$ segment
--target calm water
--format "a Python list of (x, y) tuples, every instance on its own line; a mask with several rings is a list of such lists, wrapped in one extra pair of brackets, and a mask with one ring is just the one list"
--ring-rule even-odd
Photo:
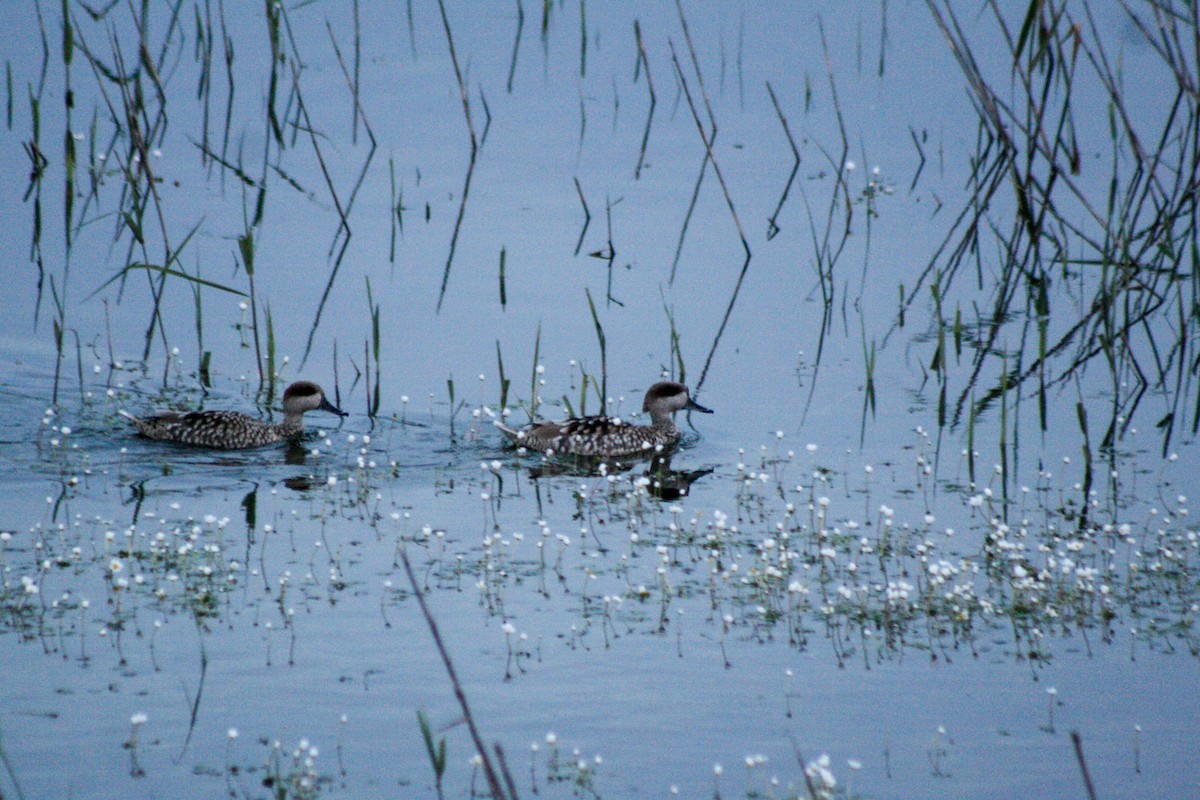
[[(1102, 431), (1111, 382), (1097, 369), (1053, 395), (1044, 433), (1029, 393), (977, 420), (972, 487), (966, 426), (938, 430), (929, 303), (923, 298), (895, 329), (899, 289), (927, 265), (960, 190), (975, 128), (958, 69), (921, 5), (878, 8), (763, 8), (754, 4), (685, 9), (720, 134), (713, 151), (754, 254), (726, 329), (713, 345), (746, 257), (715, 173), (708, 169), (674, 274), (671, 266), (705, 151), (671, 60), (672, 43), (701, 106), (675, 9), (586, 8), (586, 65), (581, 76), (579, 7), (555, 5), (544, 37), (539, 9), (527, 8), (510, 94), (506, 89), (518, 20), (512, 7), (447, 8), (480, 148), (448, 277), (445, 273), (470, 154), (466, 121), (437, 6), (415, 6), (411, 40), (403, 3), (361, 9), (360, 122), (329, 33), (353, 72), (354, 17), (344, 5), (316, 3), (288, 9), (287, 53), (300, 52), (300, 89), (320, 149), (297, 120), (290, 65), (280, 71), (284, 149), (266, 135), (269, 40), (261, 8), (226, 9), (236, 59), (227, 163), (238, 163), (269, 188), (256, 240), (254, 287), (261, 318), (270, 310), (281, 380), (318, 380), (352, 416), (311, 415), (305, 445), (222, 454), (137, 440), (115, 412), (169, 407), (255, 408), (258, 369), (245, 297), (202, 288), (199, 332), (192, 284), (168, 279), (161, 330), (142, 359), (153, 303), (144, 273), (100, 289), (127, 261), (163, 261), (157, 215), (144, 252), (115, 235), (127, 144), (106, 153), (115, 83), (95, 76), (77, 47), (70, 70), (82, 192), (88, 164), (104, 182), (95, 200), (76, 200), (72, 247), (63, 233), (63, 66), (59, 10), (43, 9), (51, 54), (39, 124), (49, 165), (42, 189), (42, 299), (30, 246), (33, 197), (24, 198), (31, 124), (27, 86), (37, 86), (42, 48), (34, 14), (0, 34), (13, 74), (13, 122), (2, 139), (4, 256), (13, 277), (1, 298), (3, 608), (0, 788), (26, 797), (265, 796), (271, 763), (295, 796), (436, 797), (415, 713), (422, 709), (449, 746), (448, 796), (483, 787), (455, 698), (397, 555), (407, 546), (486, 740), (503, 742), (519, 793), (618, 797), (782, 795), (822, 753), (843, 789), (870, 797), (1059, 797), (1084, 793), (1068, 732), (1078, 730), (1100, 796), (1196, 797), (1198, 550), (1188, 499), (1200, 496), (1194, 441), (1178, 434), (1164, 459), (1151, 397), (1085, 497), (1078, 400)], [(600, 405), (582, 377), (606, 375), (610, 411), (628, 415), (662, 372), (678, 374), (671, 320), (688, 380), (705, 404), (717, 412), (687, 420), (671, 496), (653, 497), (640, 474), (543, 474), (538, 460), (505, 450), (491, 424), (500, 402), (500, 352), (513, 422), (523, 422), (535, 380), (546, 417)], [(151, 155), (171, 243), (186, 246), (177, 269), (249, 293), (236, 242), (253, 214), (257, 190), (203, 162), (194, 11), (189, 8), (162, 61), (171, 124)], [(822, 337), (822, 293), (813, 255), (841, 169), (855, 215), (833, 279), (832, 322)], [(105, 64), (115, 60), (105, 30), (117, 30), (127, 66), (135, 61), (129, 11), (117, 8), (103, 24), (79, 18), (76, 33)], [(765, 83), (770, 80), (803, 157), (773, 238), (766, 233), (793, 162)], [(642, 175), (634, 179), (649, 102), (632, 26), (637, 14), (657, 99)], [(227, 83), (218, 38), (207, 147), (220, 150)], [(1155, 60), (1133, 31), (1114, 27), (1127, 71), (1152, 75)], [(823, 23), (853, 168), (844, 165), (817, 20)], [(55, 407), (54, 292), (62, 299), (67, 333)], [(865, 411), (865, 354), (874, 346), (875, 411)], [(352, 232), (334, 279), (342, 207)], [(213, 387), (202, 393), (196, 368), (210, 350)], [(158, 8), (149, 30), (157, 54), (168, 21)], [(1018, 432), (1003, 476), (998, 442)], [(1102, 95), (1081, 88), (1079, 106), (1103, 109)], [(379, 375), (380, 416), (368, 417), (369, 393)], [(961, 388), (971, 354), (952, 365)], [(606, 342), (603, 363), (588, 293)]]

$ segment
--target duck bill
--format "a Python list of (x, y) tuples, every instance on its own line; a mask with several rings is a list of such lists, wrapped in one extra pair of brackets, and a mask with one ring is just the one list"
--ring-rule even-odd
[(713, 413), (711, 409), (702, 406), (690, 398), (689, 398), (684, 409), (698, 411), (704, 413)]
[(327, 411), (343, 417), (348, 416), (348, 412), (345, 412), (335, 406), (331, 403), (326, 398), (322, 398), (322, 401), (317, 410)]

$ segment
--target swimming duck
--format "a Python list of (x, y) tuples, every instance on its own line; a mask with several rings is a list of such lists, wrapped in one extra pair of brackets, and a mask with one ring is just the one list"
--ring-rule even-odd
[(200, 411), (183, 414), (169, 413), (143, 418), (136, 417), (124, 411), (118, 412), (131, 421), (141, 435), (153, 439), (220, 449), (239, 449), (257, 447), (282, 441), (303, 433), (303, 414), (308, 411), (321, 410), (344, 416), (348, 415), (327, 401), (321, 386), (308, 381), (298, 381), (288, 386), (283, 395), (284, 422), (276, 424), (263, 422), (240, 412), (211, 410)]
[(496, 426), (518, 446), (549, 453), (595, 457), (612, 457), (652, 455), (676, 444), (682, 434), (670, 415), (677, 411), (687, 409), (708, 413), (713, 412), (691, 399), (688, 389), (681, 383), (666, 381), (653, 384), (645, 394), (642, 411), (650, 414), (650, 425), (636, 425), (616, 417), (596, 416), (573, 418), (555, 422), (536, 422), (517, 430), (497, 422)]

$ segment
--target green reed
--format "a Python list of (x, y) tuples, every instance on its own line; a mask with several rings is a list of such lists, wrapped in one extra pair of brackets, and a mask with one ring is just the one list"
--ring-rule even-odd
[(523, 4), (520, 0), (516, 0), (517, 12), (517, 29), (515, 34), (512, 55), (506, 85), (506, 89), (507, 93), (511, 94), (513, 89), (513, 84), (521, 41), (525, 22), (525, 14)]
[[(401, 560), (412, 591), (440, 656), (474, 745), (492, 797), (496, 800), (516, 800), (517, 795), (506, 763), (502, 746), (497, 742), (491, 752), (486, 748), (469, 705), (466, 694), (458, 677), (448, 650), (443, 642), (438, 625), (430, 610), (407, 553), (407, 548), (401, 547), (400, 552)], [(436, 773), (440, 762), (444, 771), (445, 757), (444, 742), (438, 746), (436, 756), (432, 745), (432, 735), (425, 736), (430, 756)], [(428, 726), (422, 721), (423, 734), (428, 731)]]
[(934, 302), (934, 313), (936, 332), (936, 347), (930, 365), (930, 369), (936, 376), (939, 392), (937, 412), (939, 427), (945, 426), (946, 417), (946, 377), (947, 373), (946, 360), (946, 326), (944, 322), (940, 284), (935, 281), (930, 287)]
[(202, 153), (209, 148), (211, 102), (212, 98), (213, 63), (215, 31), (212, 18), (212, 0), (205, 0), (203, 15), (199, 5), (193, 6), (193, 25), (194, 35), (193, 58), (198, 63), (199, 73), (197, 83), (196, 96), (201, 105), (200, 146)]
[(65, 272), (65, 264), (69, 262), (72, 243), (72, 224), (74, 205), (76, 195), (75, 180), (77, 164), (76, 147), (72, 123), (72, 114), (74, 107), (74, 94), (71, 80), (74, 49), (71, 18), (68, 0), (62, 0), (62, 48), (65, 118), (63, 139), (64, 143), (64, 232), (67, 257), (64, 264), (64, 285), (66, 281)]
[(202, 387), (208, 388), (212, 386), (211, 379), (211, 351), (205, 349), (204, 340), (203, 309), (203, 295), (200, 289), (200, 284), (191, 281), (189, 285), (193, 296), (194, 318), (197, 351), (199, 355), (198, 370), (198, 378)]
[(670, 373), (673, 379), (686, 384), (686, 370), (680, 345), (680, 336), (677, 330), (673, 310), (667, 302), (665, 295), (661, 295), (663, 307), (669, 326), (669, 350), (671, 366)]
[(429, 759), (434, 773), (436, 790), (439, 800), (444, 798), (443, 782), (447, 764), (447, 740), (443, 737), (435, 741), (432, 728), (424, 711), (418, 710), (417, 715), (419, 726)]
[(638, 163), (635, 168), (635, 180), (639, 180), (644, 163), (655, 111), (657, 103), (657, 98), (652, 77), (650, 64), (647, 56), (639, 20), (634, 19), (634, 30), (637, 53), (634, 70), (634, 84), (638, 81), (640, 73), (644, 68), (646, 78), (648, 97), (648, 104), (647, 117), (639, 151)]
[[(164, 381), (171, 356), (167, 328), (161, 316), (163, 292), (168, 277), (176, 272), (176, 262), (191, 235), (176, 249), (168, 234), (168, 224), (157, 186), (160, 181), (151, 162), (151, 149), (160, 145), (166, 129), (166, 94), (160, 77), (172, 42), (180, 36), (178, 23), (181, 1), (166, 6), (168, 22), (156, 29), (157, 40), (150, 38), (149, 9), (130, 6), (128, 25), (109, 25), (105, 31), (108, 62), (90, 45), (84, 32), (77, 28), (69, 4), (62, 3), (62, 56), (66, 104), (64, 142), (64, 219), (67, 253), (58, 287), (61, 319), (68, 305), (70, 252), (78, 228), (85, 222), (81, 213), (76, 212), (78, 153), (73, 130), (74, 85), (71, 66), (78, 50), (97, 81), (96, 87), (111, 112), (105, 120), (113, 126), (113, 139), (106, 152), (106, 162), (120, 178), (120, 197), (114, 217), (121, 222), (114, 235), (115, 244), (125, 237), (126, 265), (117, 275), (123, 285), (131, 267), (140, 268), (158, 262), (144, 272), (153, 302), (142, 356), (147, 357), (156, 334), (164, 350)], [(99, 115), (94, 109), (88, 148), (90, 185), (84, 196), (83, 210), (98, 200), (97, 150), (96, 144)], [(135, 68), (130, 68), (127, 57), (128, 46), (121, 37), (131, 31), (137, 38)], [(162, 247), (162, 260), (149, 258), (150, 249)], [(109, 16), (112, 5), (95, 15), (97, 20)], [(114, 147), (120, 139), (126, 145), (123, 150)]]
[(600, 376), (600, 392), (602, 407), (604, 400), (608, 396), (607, 389), (607, 357), (606, 338), (602, 324), (599, 320), (595, 305), (589, 290), (585, 288), (585, 293), (596, 332), (600, 354), (601, 371)]
[(967, 438), (966, 449), (968, 473), (969, 481), (973, 487), (976, 483), (975, 456), (975, 434), (977, 407), (972, 396), (972, 402), (969, 404), (967, 412), (968, 414), (966, 434)]
[(417, 56), (416, 38), (413, 11), (413, 5), (412, 0), (405, 0), (405, 11), (408, 34), (409, 34), (410, 50), (414, 58)]
[(865, 375), (860, 431), (860, 446), (865, 440), (865, 435), (868, 412), (874, 419), (876, 408), (875, 376), (876, 356), (876, 344), (873, 340), (868, 344), (866, 338), (864, 322), (862, 345)]
[[(382, 339), (380, 319), (381, 312), (380, 305), (374, 301), (370, 280), (368, 276), (366, 280), (367, 299), (371, 322), (371, 339), (366, 353), (364, 370), (367, 376), (367, 409), (368, 417), (373, 418), (378, 414), (381, 403), (381, 345)], [(374, 364), (374, 383), (371, 382), (371, 370), (372, 356)]]
[(574, 250), (574, 255), (578, 255), (581, 250), (588, 229), (590, 225), (591, 217), (590, 210), (586, 201), (583, 190), (578, 177), (574, 177), (573, 180), (585, 217), (576, 246)]
[(799, 169), (801, 161), (800, 152), (790, 129), (787, 119), (780, 106), (770, 82), (766, 81), (766, 87), (773, 106), (791, 150), (793, 158), (793, 165), (778, 202), (768, 221), (767, 240), (773, 239), (780, 231), (777, 219), (786, 201)]
[[(352, 231), (349, 222), (349, 213), (354, 199), (375, 151), (375, 141), (368, 124), (366, 129), (372, 141), (372, 145), (358, 181), (352, 190), (348, 201), (344, 202), (336, 187), (324, 157), (318, 136), (300, 88), (300, 74), (296, 62), (291, 61), (292, 93), (296, 106), (294, 131), (307, 130), (312, 150), (326, 187), (338, 217), (338, 223), (329, 251), (332, 265), (308, 334), (301, 362), (303, 367), (311, 353), (317, 331), (325, 308), (351, 241)], [(260, 193), (260, 211), (266, 194)]]
[(500, 393), (498, 409), (502, 412), (507, 407), (508, 397), (511, 381), (506, 375), (501, 350), (500, 340), (496, 339), (496, 354), (500, 385)]
[(537, 420), (537, 410), (540, 403), (539, 380), (541, 326), (539, 321), (536, 329), (530, 380), (529, 409), (530, 422)]
[(587, 42), (587, 29), (586, 4), (585, 0), (580, 0), (579, 4), (580, 18), (580, 79), (586, 78)]
[(275, 400), (277, 382), (276, 339), (270, 305), (268, 302), (264, 307), (266, 334), (266, 387), (260, 386), (260, 392), (265, 393), (265, 402), (269, 404)]
[(458, 85), (469, 137), (469, 159), (464, 181), (458, 212), (453, 232), (450, 239), (449, 248), (436, 308), (440, 311), (447, 288), (452, 264), (464, 216), (478, 154), (479, 144), (472, 118), (469, 96), (464, 77), (458, 60), (451, 28), (443, 0), (438, 0), (438, 6), (440, 11), (452, 64)]
[(41, 78), (36, 89), (32, 84), (27, 88), (30, 114), (30, 139), (22, 144), (30, 163), (29, 182), (22, 198), (23, 203), (32, 200), (32, 216), (30, 258), (37, 267), (37, 293), (34, 320), (36, 326), (39, 319), (44, 297), (46, 274), (41, 237), (43, 220), (42, 195), (42, 180), (49, 162), (43, 151), (41, 140), (41, 107), (46, 74), (49, 62), (49, 48), (39, 6), (37, 5), (42, 47)]
[(251, 316), (251, 325), (256, 364), (259, 376), (259, 392), (269, 392), (268, 384), (270, 372), (264, 373), (263, 358), (258, 320), (258, 301), (255, 283), (255, 248), (254, 235), (252, 229), (247, 229), (237, 240), (238, 250), (249, 287), (249, 308)]
[(395, 164), (393, 157), (388, 159), (391, 206), (389, 217), (390, 228), (389, 251), (389, 263), (395, 264), (397, 235), (403, 235), (403, 188), (396, 185)]
[(1087, 525), (1089, 507), (1088, 500), (1091, 494), (1094, 478), (1093, 465), (1093, 452), (1089, 434), (1087, 410), (1082, 400), (1076, 402), (1076, 414), (1082, 438), (1081, 448), (1083, 460), (1084, 474), (1081, 493), (1083, 499), (1080, 512), (1079, 529), (1084, 529)]
[(506, 301), (507, 297), (506, 290), (505, 274), (506, 260), (506, 249), (502, 246), (499, 257), (499, 272), (498, 276), (499, 284), (499, 298), (502, 309), (506, 309)]
[[(1000, 474), (1002, 490), (1001, 497), (1003, 501), (1004, 518), (1008, 519), (1009, 499), (1008, 495), (1009, 477), (1009, 460), (1008, 455), (1010, 446), (1008, 433), (1010, 425), (1009, 416), (1009, 399), (1006, 383), (1008, 357), (1006, 353), (1002, 357), (1000, 407), (998, 436), (999, 440)], [(1014, 433), (1011, 445), (1014, 453), (1016, 452), (1016, 440), (1015, 431), (1016, 415), (1014, 415)]]
[[(1159, 59), (1149, 80), (1174, 86), (1157, 110), (1148, 114), (1125, 90), (1121, 64), (1087, 3), (1029, 2), (1018, 17), (997, 3), (986, 6), (987, 20), (996, 33), (986, 45), (1007, 47), (1004, 75), (986, 73), (952, 5), (926, 3), (960, 67), (978, 115), (977, 152), (972, 156), (967, 197), (915, 285), (940, 275), (947, 292), (973, 272), (976, 284), (985, 266), (979, 254), (992, 246), (999, 255), (991, 307), (950, 419), (956, 423), (970, 401), (990, 408), (1002, 393), (1017, 393), (1033, 382), (1044, 427), (1047, 392), (1098, 364), (1111, 375), (1115, 396), (1102, 439), (1110, 446), (1127, 432), (1135, 412), (1147, 397), (1158, 396), (1163, 453), (1179, 428), (1200, 429), (1200, 394), (1195, 380), (1200, 316), (1187, 311), (1200, 303), (1200, 286), (1193, 276), (1200, 235), (1190, 208), (1200, 180), (1200, 145), (1192, 134), (1200, 123), (1200, 100), (1190, 88), (1198, 84), (1200, 66), (1182, 43), (1196, 36), (1196, 18), (1175, 3), (1120, 6), (1126, 31), (1148, 43)], [(1099, 91), (1107, 102), (1107, 139), (1088, 139), (1077, 123), (1086, 95)], [(1003, 378), (983, 368), (1002, 336), (1017, 341), (1015, 350), (1037, 356), (1012, 362)], [(1072, 304), (1066, 314), (1052, 308), (1054, 302)], [(1103, 160), (1083, 156), (1104, 151)]]

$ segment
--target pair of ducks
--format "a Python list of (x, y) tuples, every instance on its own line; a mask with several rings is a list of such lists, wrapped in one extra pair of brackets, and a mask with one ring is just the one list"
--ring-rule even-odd
[[(517, 430), (496, 422), (496, 426), (519, 447), (554, 454), (594, 457), (625, 457), (654, 454), (675, 444), (682, 434), (670, 415), (677, 411), (688, 409), (706, 413), (713, 413), (691, 399), (688, 389), (681, 383), (665, 381), (652, 385), (646, 392), (642, 408), (651, 418), (650, 425), (635, 425), (616, 417), (596, 416), (573, 418), (555, 422), (536, 422)], [(121, 410), (144, 437), (184, 444), (224, 449), (237, 449), (257, 447), (289, 439), (303, 432), (303, 416), (307, 411), (322, 410), (342, 416), (348, 415), (327, 400), (322, 389), (316, 383), (301, 381), (289, 385), (283, 395), (284, 422), (276, 424), (266, 423), (239, 412), (225, 411), (202, 411), (185, 414), (169, 413), (140, 419)]]

